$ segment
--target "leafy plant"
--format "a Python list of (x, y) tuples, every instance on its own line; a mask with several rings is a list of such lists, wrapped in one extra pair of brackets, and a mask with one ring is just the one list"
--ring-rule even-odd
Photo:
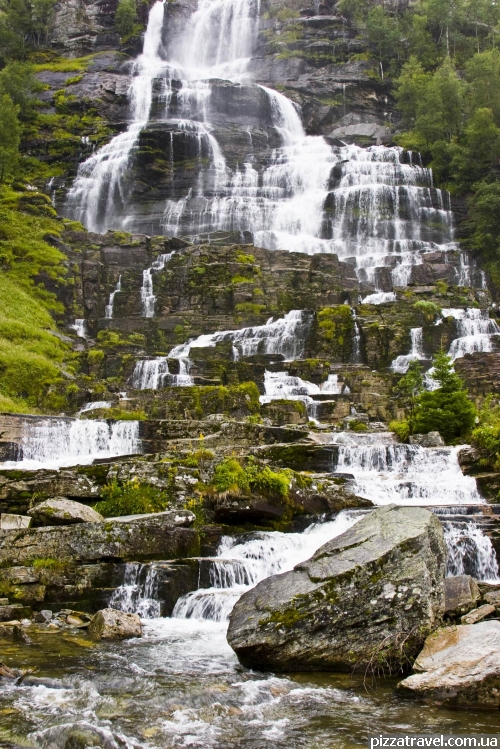
[(123, 484), (113, 481), (105, 486), (102, 491), (102, 500), (94, 504), (94, 509), (105, 517), (116, 517), (137, 514), (160, 512), (168, 508), (169, 500), (168, 493), (150, 484), (140, 483), (136, 478)]

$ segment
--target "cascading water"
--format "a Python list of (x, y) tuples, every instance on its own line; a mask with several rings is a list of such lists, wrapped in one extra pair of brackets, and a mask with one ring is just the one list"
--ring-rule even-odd
[(449, 552), (447, 575), (457, 575), (468, 574), (480, 581), (500, 583), (499, 567), (494, 548), (490, 539), (474, 521), (461, 522), (442, 520), (445, 537)]
[(132, 82), (128, 92), (131, 121), (127, 130), (114, 138), (105, 146), (97, 151), (79, 167), (77, 178), (68, 196), (67, 209), (72, 216), (83, 223), (89, 231), (103, 233), (112, 225), (117, 213), (126, 203), (126, 190), (124, 179), (127, 173), (131, 154), (136, 146), (141, 132), (148, 122), (153, 96), (153, 82), (165, 69), (165, 63), (160, 56), (162, 48), (162, 34), (164, 15), (164, 2), (156, 2), (150, 11), (148, 24), (144, 40), (143, 52), (134, 65)]
[(275, 321), (271, 317), (265, 325), (246, 328), (230, 331), (221, 331), (211, 334), (205, 334), (173, 348), (168, 356), (176, 358), (188, 357), (193, 348), (213, 347), (218, 343), (232, 343), (232, 355), (234, 360), (259, 354), (280, 355), (289, 361), (304, 356), (305, 342), (312, 323), (313, 315), (307, 311), (293, 310), (282, 318)]
[(88, 338), (87, 324), (85, 319), (75, 319), (74, 324), (70, 326), (76, 333), (77, 336), (84, 339)]
[(332, 521), (313, 525), (301, 534), (272, 532), (252, 534), (249, 540), (242, 540), (237, 537), (223, 537), (210, 574), (212, 587), (195, 591), (184, 596), (178, 600), (172, 614), (172, 618), (208, 620), (216, 622), (227, 622), (232, 609), (238, 598), (264, 578), (290, 570), (301, 562), (311, 557), (319, 547), (347, 530), (362, 516), (355, 511), (343, 511)]
[(120, 275), (117, 282), (116, 286), (114, 290), (110, 295), (108, 304), (105, 309), (105, 319), (112, 319), (114, 310), (114, 299), (116, 294), (122, 290), (121, 286), (121, 282), (122, 276)]
[(405, 374), (408, 370), (411, 361), (420, 360), (425, 358), (423, 351), (423, 333), (422, 328), (410, 328), (411, 346), (410, 354), (398, 356), (391, 364), (391, 370), (396, 373)]
[(143, 619), (152, 619), (160, 616), (160, 603), (158, 599), (158, 590), (156, 568), (153, 564), (128, 563), (125, 567), (123, 584), (113, 592), (109, 602), (109, 607), (128, 613), (138, 613)]
[(153, 273), (160, 273), (165, 267), (166, 263), (170, 260), (174, 253), (174, 252), (162, 254), (153, 262), (151, 266), (143, 271), (143, 283), (141, 289), (141, 293), (142, 313), (144, 317), (149, 318), (154, 317), (155, 312), (156, 296), (153, 289)]
[(332, 465), (332, 471), (354, 475), (354, 493), (372, 500), (377, 505), (394, 503), (402, 505), (451, 505), (478, 504), (482, 502), (474, 478), (463, 475), (458, 460), (459, 447), (425, 448), (417, 445), (391, 444), (392, 438), (385, 438), (383, 433), (375, 436), (371, 435), (339, 433), (331, 435), (330, 444), (336, 444)]
[(339, 395), (342, 391), (342, 387), (338, 381), (338, 375), (329, 375), (326, 381), (319, 385), (302, 379), (296, 376), (290, 376), (286, 371), (270, 372), (266, 370), (264, 376), (264, 384), (265, 394), (260, 396), (260, 403), (265, 404), (279, 399), (296, 400), (302, 402), (306, 406), (308, 414), (311, 419), (316, 420), (319, 402), (315, 401), (313, 395)]
[(4, 464), (4, 466), (26, 470), (42, 468), (55, 468), (92, 462), (96, 458), (102, 458), (139, 453), (141, 449), (141, 441), (139, 437), (139, 421), (121, 421), (111, 422), (96, 420), (44, 419), (32, 422), (26, 421), (23, 426), (23, 437), (20, 445), (18, 461)]
[(494, 337), (500, 335), (500, 329), (495, 320), (490, 319), (488, 311), (475, 308), (459, 309), (447, 308), (442, 310), (443, 318), (453, 317), (456, 321), (458, 337), (452, 341), (448, 353), (453, 362), (467, 354), (478, 352), (489, 352), (493, 350)]
[(168, 362), (166, 357), (159, 357), (154, 359), (142, 360), (136, 363), (131, 379), (131, 383), (132, 387), (142, 390), (149, 389), (155, 390), (166, 386), (179, 387), (193, 386), (194, 382), (193, 377), (189, 374), (192, 364), (188, 358), (178, 358), (179, 366), (179, 374), (170, 374)]
[[(281, 93), (263, 86), (252, 86), (253, 125), (249, 127), (250, 153), (230, 168), (212, 131), (211, 117), (227, 116), (218, 93), (221, 79), (236, 84), (251, 77), (251, 59), (258, 31), (260, 7), (258, 0), (199, 0), (197, 9), (183, 29), (169, 40), (168, 61), (162, 43), (165, 9), (160, 1), (151, 9), (142, 55), (137, 60), (129, 93), (131, 123), (127, 131), (119, 135), (82, 165), (68, 200), (68, 212), (91, 229), (134, 228), (134, 216), (126, 208), (128, 184), (125, 177), (140, 134), (151, 118), (166, 131), (172, 170), (172, 194), (166, 199), (162, 228), (167, 235), (183, 234), (199, 237), (215, 231), (249, 232), (256, 244), (267, 248), (314, 253), (329, 252), (354, 262), (360, 280), (374, 286), (376, 294), (367, 297), (372, 304), (395, 299), (387, 283), (395, 287), (407, 285), (413, 266), (422, 263), (427, 252), (456, 250), (448, 194), (434, 188), (431, 173), (401, 148), (342, 146), (330, 146), (322, 136), (306, 136), (297, 107)], [(180, 188), (175, 179), (176, 143), (189, 144), (197, 166), (195, 182)], [(279, 140), (263, 147), (257, 159), (253, 149), (252, 126), (272, 129)], [(381, 282), (379, 269), (389, 268), (389, 281)], [(457, 283), (470, 282), (461, 269), (457, 274)], [(152, 107), (154, 91), (159, 89), (158, 106)]]

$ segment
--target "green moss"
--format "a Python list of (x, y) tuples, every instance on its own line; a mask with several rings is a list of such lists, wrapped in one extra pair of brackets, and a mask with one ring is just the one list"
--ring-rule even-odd
[(49, 558), (36, 558), (31, 561), (31, 566), (36, 569), (41, 569), (62, 570), (66, 569), (70, 564), (68, 560), (64, 560), (52, 558), (48, 557)]
[(277, 609), (265, 619), (259, 620), (259, 626), (265, 626), (268, 624), (272, 623), (285, 628), (292, 628), (300, 622), (307, 618), (307, 612), (301, 612), (295, 608), (288, 608), (283, 611)]
[(318, 347), (320, 351), (333, 356), (336, 360), (349, 361), (352, 351), (352, 343), (354, 335), (354, 321), (352, 316), (350, 307), (347, 305), (340, 305), (333, 307), (329, 307), (320, 309), (317, 314), (317, 335)]

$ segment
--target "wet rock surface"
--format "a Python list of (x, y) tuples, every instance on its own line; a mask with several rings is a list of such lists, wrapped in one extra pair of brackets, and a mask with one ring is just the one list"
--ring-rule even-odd
[(451, 707), (499, 709), (500, 705), (500, 621), (488, 621), (466, 626), (458, 626), (441, 629), (427, 638), (424, 648), (414, 663), (414, 671), (421, 672), (408, 677), (397, 686), (401, 694)]
[(142, 630), (141, 621), (139, 615), (126, 613), (109, 608), (97, 612), (90, 622), (88, 629), (89, 635), (94, 639), (100, 640), (103, 639), (127, 639), (142, 636)]
[(196, 555), (199, 542), (197, 531), (185, 526), (191, 525), (194, 519), (192, 513), (185, 512), (180, 514), (175, 511), (144, 516), (126, 521), (109, 521), (102, 523), (85, 523), (69, 526), (39, 528), (26, 531), (8, 531), (0, 532), (0, 562), (16, 565), (30, 564), (34, 559), (51, 557), (58, 560), (75, 561), (82, 563), (138, 558), (175, 558)]
[(373, 512), (348, 531), (319, 549), (311, 559), (299, 565), (292, 571), (264, 580), (237, 602), (231, 615), (227, 639), (242, 663), (250, 667), (285, 671), (300, 670), (376, 670), (383, 665), (396, 668), (407, 666), (423, 641), (425, 634), (439, 624), (444, 611), (444, 567), (447, 554), (440, 523), (434, 515), (423, 509), (388, 505)]
[(104, 517), (90, 507), (74, 501), (69, 500), (65, 497), (55, 497), (35, 505), (29, 510), (29, 514), (38, 525), (70, 525), (80, 523), (98, 523), (104, 521)]
[(445, 596), (445, 614), (452, 618), (465, 614), (474, 609), (481, 596), (477, 583), (470, 575), (459, 575), (445, 578), (444, 584)]

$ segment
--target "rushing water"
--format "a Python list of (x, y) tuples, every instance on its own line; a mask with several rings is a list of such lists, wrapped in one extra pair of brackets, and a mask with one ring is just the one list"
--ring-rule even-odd
[[(307, 136), (297, 107), (281, 93), (263, 86), (252, 86), (253, 116), (261, 131), (271, 122), (277, 146), (267, 146), (257, 157), (253, 150), (252, 127), (247, 130), (250, 141), (250, 153), (231, 168), (213, 132), (212, 116), (230, 117), (224, 110), (214, 112), (221, 78), (234, 84), (251, 81), (252, 59), (259, 21), (259, 0), (201, 0), (180, 34), (169, 40), (168, 52), (163, 48), (162, 35), (169, 27), (168, 11), (160, 1), (151, 8), (143, 52), (135, 62), (129, 94), (130, 126), (82, 164), (68, 198), (67, 211), (94, 231), (125, 227), (133, 230), (134, 211), (127, 201), (132, 186), (126, 176), (141, 132), (151, 120), (166, 133), (175, 185), (176, 142), (188, 143), (198, 167), (197, 184), (175, 189), (165, 203), (162, 228), (166, 235), (185, 234), (197, 237), (217, 230), (248, 232), (257, 246), (309, 253), (333, 252), (343, 259), (353, 259), (360, 280), (373, 284), (377, 293), (367, 299), (375, 304), (395, 299), (391, 289), (379, 285), (407, 286), (413, 266), (422, 263), (426, 252), (458, 250), (453, 240), (452, 216), (448, 194), (433, 187), (432, 173), (401, 148), (345, 146), (331, 147), (322, 136)], [(146, 271), (143, 302), (145, 317), (151, 313), (149, 276)], [(466, 261), (457, 273), (457, 284), (469, 283)], [(388, 267), (390, 281), (381, 282), (379, 270)]]
[(409, 354), (399, 356), (392, 362), (391, 367), (392, 371), (401, 374), (405, 374), (408, 370), (411, 361), (420, 360), (425, 358), (423, 350), (422, 333), (423, 333), (422, 328), (410, 328), (411, 346)]
[(194, 380), (190, 373), (192, 362), (187, 358), (178, 358), (179, 374), (170, 374), (167, 357), (157, 357), (157, 358), (146, 360), (141, 360), (136, 363), (131, 379), (131, 386), (137, 389), (157, 389), (168, 386), (193, 386)]
[(156, 296), (153, 289), (153, 274), (161, 272), (165, 267), (166, 264), (174, 254), (174, 252), (163, 254), (158, 256), (151, 266), (143, 271), (143, 281), (141, 289), (141, 293), (142, 313), (144, 317), (150, 318), (154, 317), (155, 312)]
[(458, 337), (452, 341), (448, 353), (453, 361), (466, 355), (478, 352), (492, 352), (495, 337), (500, 335), (500, 329), (495, 320), (490, 319), (488, 311), (474, 308), (461, 309), (447, 308), (442, 310), (442, 316), (455, 318), (457, 327)]
[(467, 505), (482, 503), (474, 478), (463, 475), (458, 460), (459, 447), (425, 448), (420, 446), (392, 443), (392, 435), (382, 433), (371, 435), (341, 433), (330, 435), (331, 444), (337, 444), (337, 451), (333, 461), (332, 469), (337, 472), (352, 475), (354, 479), (354, 490), (358, 495), (368, 498), (378, 505), (394, 503), (405, 505)]
[(23, 434), (19, 450), (18, 462), (3, 463), (3, 467), (27, 470), (42, 468), (55, 468), (80, 464), (91, 463), (94, 459), (139, 453), (141, 449), (138, 421), (122, 421), (110, 422), (98, 420), (43, 419), (31, 421), (27, 419), (23, 424)]
[[(500, 730), (500, 717), (493, 713), (455, 712), (400, 699), (392, 692), (397, 680), (386, 680), (364, 690), (361, 679), (353, 675), (313, 674), (278, 676), (250, 671), (240, 666), (226, 639), (227, 618), (236, 599), (265, 576), (288, 570), (356, 522), (357, 512), (343, 512), (332, 522), (313, 526), (303, 534), (257, 533), (245, 539), (223, 539), (211, 576), (212, 587), (189, 594), (179, 601), (171, 618), (145, 620), (144, 638), (123, 642), (93, 642), (79, 630), (58, 635), (43, 628), (29, 628), (36, 648), (1, 641), (3, 660), (13, 666), (38, 667), (37, 675), (59, 680), (48, 686), (18, 686), (7, 682), (0, 694), (2, 721), (0, 736), (7, 744), (39, 749), (68, 749), (72, 747), (97, 746), (103, 749), (173, 749), (179, 747), (262, 749), (270, 744), (294, 749), (341, 748), (365, 744), (371, 733), (490, 733)], [(155, 616), (154, 565), (129, 564), (123, 587), (115, 592), (111, 603), (127, 611), (136, 610), (147, 616)]]

